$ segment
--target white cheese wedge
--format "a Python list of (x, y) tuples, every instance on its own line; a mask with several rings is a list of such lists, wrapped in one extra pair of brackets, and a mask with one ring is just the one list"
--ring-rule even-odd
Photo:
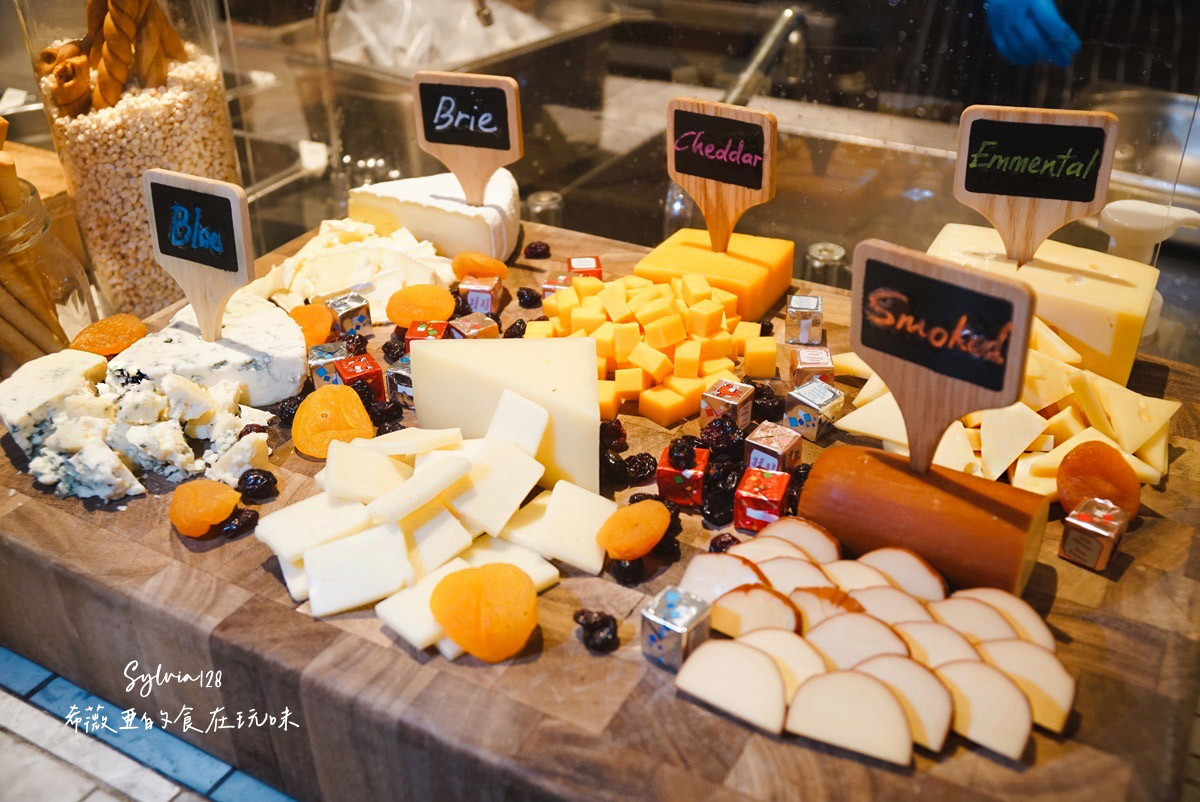
[(380, 522), (398, 522), (432, 501), (453, 484), (468, 474), (471, 468), (471, 461), (458, 457), (449, 457), (424, 466), (402, 484), (368, 504), (367, 510), (371, 517)]
[(499, 534), (544, 473), (544, 468), (536, 459), (507, 441), (485, 439), (479, 453), (471, 461), (472, 468), (464, 481), (466, 488), (446, 500), (454, 512), (472, 526), (494, 536)]
[(48, 433), (48, 419), (60, 410), (68, 397), (76, 395), (94, 397), (93, 383), (103, 378), (107, 361), (101, 356), (70, 348), (29, 361), (17, 368), (8, 379), (0, 383), (0, 418), (18, 445), (27, 456), (32, 455)]
[(505, 389), (511, 389), (547, 410), (550, 419), (537, 456), (546, 469), (541, 484), (549, 488), (561, 478), (594, 492), (599, 490), (599, 403), (595, 343), (591, 338), (494, 340), (423, 340), (412, 343), (412, 371), (417, 417), (425, 427), (461, 427), (464, 437), (484, 437)]
[(1092, 379), (1097, 378), (1095, 374), (1085, 371), (1074, 371), (1068, 377), (1068, 382), (1074, 394), (1073, 402), (1083, 414), (1088, 425), (1110, 439), (1115, 439), (1115, 434), (1108, 416), (1098, 395)]
[(256, 529), (256, 537), (274, 551), (281, 561), (299, 561), (305, 551), (313, 547), (366, 529), (372, 523), (366, 507), (359, 503), (340, 500), (326, 493), (320, 493), (271, 513), (260, 519)]
[(306, 350), (303, 335), (298, 325), (279, 307), (250, 293), (238, 291), (229, 299), (222, 322), (222, 338), (209, 343), (200, 336), (194, 309), (189, 305), (179, 310), (165, 328), (141, 338), (108, 363), (107, 382), (115, 388), (122, 388), (146, 378), (157, 383), (168, 374), (175, 373), (202, 386), (210, 386), (224, 379), (245, 385), (248, 404), (255, 406), (270, 405), (297, 393), (307, 376)]
[(863, 406), (888, 392), (887, 388), (883, 381), (878, 374), (872, 374), (855, 397), (852, 403), (855, 408)]
[(453, 446), (462, 442), (462, 431), (457, 428), (438, 429), (422, 428), (406, 428), (363, 441), (360, 445), (389, 456), (413, 456), (437, 449)]
[(539, 593), (548, 589), (558, 583), (560, 576), (559, 570), (551, 563), (544, 559), (535, 552), (510, 542), (485, 535), (479, 539), (460, 556), (473, 567), (499, 563), (513, 565), (528, 575)]
[(1007, 407), (982, 411), (980, 432), (982, 463), (982, 475), (989, 480), (995, 480), (1002, 475), (1045, 429), (1046, 419), (1023, 403), (1018, 402)]
[(566, 481), (559, 481), (554, 487), (541, 526), (543, 533), (543, 556), (556, 559), (589, 573), (598, 575), (603, 568), (605, 552), (596, 539), (600, 528), (617, 509), (616, 503), (597, 494)]
[(549, 414), (545, 408), (525, 398), (511, 389), (504, 389), (488, 427), (485, 438), (502, 440), (512, 444), (531, 456), (538, 454), (545, 432), (549, 424)]
[(502, 539), (543, 556), (548, 554), (546, 543), (547, 534), (542, 525), (552, 492), (547, 490), (541, 493), (519, 510), (511, 517), (499, 536)]
[(468, 205), (457, 178), (451, 173), (381, 182), (357, 188), (350, 192), (348, 212), (351, 219), (372, 224), (380, 234), (387, 235), (399, 228), (407, 228), (416, 238), (432, 242), (439, 252), (451, 257), (465, 251), (480, 252), (505, 261), (517, 245), (520, 225), (520, 203), (518, 186), (510, 171), (502, 168), (492, 175), (485, 190), (483, 206)]
[(850, 434), (869, 437), (904, 445), (907, 445), (907, 435), (902, 413), (893, 395), (889, 392), (850, 412), (835, 422), (836, 427)]
[(384, 525), (398, 527), (405, 536), (415, 577), (419, 578), (437, 569), (470, 547), (474, 537), (453, 514), (439, 501), (433, 501), (406, 517), (398, 524)]
[(1164, 426), (1181, 406), (1179, 401), (1155, 398), (1141, 395), (1102, 377), (1096, 376), (1093, 382), (1113, 429), (1114, 437), (1122, 449), (1131, 453), (1135, 452)]
[(1072, 389), (1068, 381), (1069, 376), (1075, 369), (1069, 365), (1043, 353), (1030, 350), (1027, 354), (1027, 360), (1021, 401), (1034, 410), (1041, 410), (1071, 395)]
[[(1037, 455), (1031, 463), (1031, 472), (1034, 476), (1055, 477), (1062, 461), (1070, 451), (1082, 443), (1096, 440), (1107, 444), (1120, 451), (1118, 444), (1094, 428), (1088, 428), (1058, 446), (1051, 452)], [(1161, 479), (1161, 474), (1149, 465), (1136, 457), (1122, 452), (1122, 455), (1132, 468), (1139, 481), (1146, 484), (1157, 484)]]
[(310, 548), (304, 552), (303, 567), (308, 579), (310, 610), (317, 617), (335, 614), (376, 602), (399, 591), (412, 580), (414, 572), (408, 557), (406, 540), (402, 532), (386, 526), (381, 526)]
[(1069, 345), (1050, 327), (1042, 320), (1034, 316), (1032, 320), (1031, 332), (1029, 342), (1031, 348), (1065, 363), (1072, 365), (1079, 365), (1082, 361), (1081, 355)]
[(378, 603), (373, 609), (386, 625), (417, 650), (424, 650), (438, 641), (443, 635), (443, 629), (434, 618), (430, 606), (431, 597), (439, 582), (447, 576), (458, 571), (470, 568), (469, 564), (459, 558), (454, 558), (440, 568), (417, 581), (413, 586), (406, 588)]
[(355, 444), (334, 440), (330, 444), (322, 479), (325, 491), (340, 499), (368, 503), (396, 488), (412, 475), (411, 467), (378, 451)]
[(1050, 435), (1053, 439), (1055, 445), (1063, 442), (1088, 427), (1076, 406), (1072, 405), (1064, 408), (1050, 418), (1046, 423), (1045, 434)]
[(1033, 461), (1042, 457), (1044, 452), (1022, 454), (1009, 469), (1009, 478), (1012, 486), (1046, 497), (1052, 502), (1057, 501), (1057, 481), (1055, 476), (1036, 476), (1031, 471)]
[(1147, 463), (1155, 470), (1166, 476), (1168, 470), (1169, 454), (1169, 424), (1165, 424), (1153, 435), (1135, 452), (1135, 456)]
[(846, 375), (864, 379), (869, 379), (875, 372), (861, 357), (852, 352), (845, 352), (840, 354), (833, 355), (831, 358), (834, 369), (835, 375)]

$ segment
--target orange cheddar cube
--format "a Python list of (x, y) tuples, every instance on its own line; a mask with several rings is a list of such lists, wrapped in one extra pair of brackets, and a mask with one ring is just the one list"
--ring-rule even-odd
[(700, 367), (701, 376), (708, 376), (721, 371), (727, 371), (732, 372), (734, 365), (733, 361), (727, 357), (719, 357), (717, 358), (702, 360)]
[(571, 310), (570, 321), (571, 333), (580, 330), (589, 335), (606, 322), (606, 317), (603, 312), (584, 308), (580, 306)]
[(719, 331), (711, 337), (704, 337), (694, 336), (693, 339), (701, 343), (701, 360), (732, 356), (733, 350), (733, 343), (731, 335), (725, 331)]
[(601, 419), (610, 420), (617, 418), (623, 399), (618, 395), (615, 381), (601, 380), (598, 383), (600, 414)]
[(557, 296), (557, 292), (543, 299), (542, 304), (543, 313), (547, 318), (556, 318), (559, 314)]
[(672, 289), (673, 294), (678, 298), (682, 298), (683, 294), (682, 283), (682, 278), (678, 276), (670, 278), (669, 285)]
[(738, 296), (734, 293), (715, 287), (712, 292), (712, 299), (720, 302), (723, 306), (727, 315), (734, 315), (738, 314)]
[(688, 416), (699, 414), (701, 405), (701, 397), (706, 389), (704, 379), (698, 378), (686, 378), (676, 375), (672, 375), (663, 382), (663, 386), (677, 393), (684, 398)]
[(639, 324), (643, 327), (652, 322), (668, 315), (673, 315), (674, 311), (669, 300), (664, 298), (659, 298), (645, 302), (638, 306), (635, 311), (635, 316)]
[(582, 338), (588, 336), (585, 330), (581, 328), (570, 332), (565, 336), (568, 338)]
[(673, 372), (673, 366), (669, 358), (664, 354), (642, 341), (635, 347), (630, 355), (629, 361), (634, 365), (646, 371), (656, 382), (660, 383)]
[(727, 314), (723, 322), (723, 328), (732, 334), (736, 329), (736, 328), (742, 321), (740, 316), (735, 314), (731, 316)]
[(664, 386), (659, 386), (643, 391), (639, 398), (639, 414), (667, 429), (688, 416), (686, 399), (674, 391)]
[(610, 320), (616, 323), (624, 323), (634, 320), (633, 312), (629, 307), (626, 301), (626, 290), (625, 285), (614, 282), (605, 287), (606, 288), (596, 295)]
[(575, 290), (578, 295), (581, 299), (595, 295), (604, 289), (605, 285), (602, 280), (593, 276), (575, 276), (571, 282), (571, 288)]
[(646, 286), (632, 293), (628, 298), (627, 304), (632, 311), (636, 314), (637, 310), (644, 304), (651, 301), (659, 299), (659, 295), (653, 286)]
[(639, 276), (629, 275), (622, 278), (629, 290), (638, 290), (649, 286), (653, 283), (648, 279)]
[(725, 313), (724, 308), (717, 302), (710, 299), (704, 299), (690, 306), (687, 315), (687, 332), (692, 335), (710, 337), (720, 331), (722, 318)]
[(690, 306), (712, 297), (712, 287), (703, 275), (695, 274), (687, 274), (681, 277), (682, 297)]
[(597, 368), (597, 378), (602, 381), (606, 379), (608, 374), (608, 361), (606, 358), (597, 356), (596, 360)]
[(702, 379), (705, 383), (705, 390), (709, 389), (715, 384), (722, 379), (739, 383), (743, 383), (741, 378), (740, 378), (730, 370), (721, 370), (709, 375), (702, 376)]
[(654, 386), (653, 378), (643, 369), (635, 367), (617, 369), (614, 373), (614, 379), (617, 394), (624, 400), (636, 400), (643, 391)]
[(743, 372), (747, 377), (760, 378), (771, 378), (775, 376), (777, 356), (778, 351), (776, 342), (773, 337), (764, 337), (760, 336), (746, 340), (743, 364)]
[(552, 297), (557, 301), (557, 314), (568, 319), (572, 310), (580, 305), (580, 298), (574, 288), (566, 288), (556, 292)]
[(641, 330), (637, 322), (615, 323), (613, 339), (613, 358), (619, 363), (628, 362), (630, 355), (642, 339)]
[(661, 350), (668, 349), (685, 340), (687, 336), (683, 323), (678, 315), (671, 314), (646, 324), (644, 334), (646, 343), (652, 347)]
[(584, 297), (581, 298), (580, 307), (604, 315), (607, 319), (607, 315), (599, 299), (594, 295), (590, 296)]
[(694, 339), (678, 344), (675, 351), (674, 360), (675, 375), (681, 378), (698, 378), (701, 356), (701, 344)]
[(732, 337), (733, 347), (732, 356), (736, 357), (743, 356), (745, 349), (745, 344), (747, 340), (761, 336), (761, 325), (756, 322), (750, 322), (742, 321), (737, 326), (732, 333)]
[(672, 277), (698, 274), (704, 277), (710, 286), (734, 293), (739, 298), (735, 312), (746, 319), (760, 319), (788, 289), (792, 278), (794, 243), (790, 240), (760, 237), (736, 233), (731, 235), (726, 253), (715, 253), (707, 230), (681, 229), (644, 257), (635, 268), (635, 275), (657, 282), (668, 282)]
[(552, 338), (555, 336), (554, 329), (554, 323), (549, 320), (544, 321), (527, 321), (525, 339), (538, 338)]
[(657, 284), (654, 288), (657, 292), (660, 298), (671, 300), (675, 298), (675, 293), (669, 284)]
[(552, 319), (555, 337), (567, 337), (571, 332), (569, 318), (565, 320), (561, 315)]
[(613, 323), (609, 321), (605, 321), (590, 334), (596, 341), (597, 354), (602, 357), (609, 358), (614, 358), (614, 345), (615, 327)]

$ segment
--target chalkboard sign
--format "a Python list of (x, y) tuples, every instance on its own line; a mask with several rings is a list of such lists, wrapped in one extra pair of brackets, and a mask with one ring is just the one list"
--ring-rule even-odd
[(202, 336), (209, 341), (219, 339), (221, 319), (228, 296), (248, 282), (253, 261), (250, 243), (247, 199), (242, 188), (230, 183), (152, 168), (143, 174), (143, 185), (156, 261), (176, 280), (195, 309)]
[(720, 116), (697, 113), (681, 109), (674, 109), (672, 153), (675, 171), (698, 177), (758, 190), (763, 186), (765, 138), (762, 124)]
[(971, 106), (961, 115), (955, 178), (955, 198), (984, 215), (1000, 233), (1007, 255), (1021, 264), (1033, 259), (1039, 245), (1054, 231), (1072, 221), (1100, 211), (1106, 201), (1118, 120), (1109, 113), (988, 106)]
[(419, 87), (421, 117), (425, 140), (432, 143), (504, 150), (510, 149), (509, 124), (506, 93), (502, 88), (490, 86), (457, 85), (442, 83), (423, 83)]
[(872, 367), (889, 389), (905, 418), (911, 466), (920, 471), (927, 471), (941, 437), (952, 422), (970, 412), (1006, 406), (1020, 399), (1033, 305), (1032, 293), (1024, 285), (878, 240), (867, 240), (856, 246), (853, 269), (850, 348)]
[(474, 206), (483, 205), (487, 184), (495, 171), (523, 156), (523, 139), (518, 84), (510, 77), (478, 74), (420, 71), (412, 78), (418, 145), (439, 160), (455, 175), (463, 189), (465, 202)]
[(1041, 198), (1088, 203), (1094, 200), (1105, 148), (1106, 133), (1102, 127), (1013, 122), (979, 118), (970, 124), (965, 183), (968, 190), (975, 193)]
[(995, 391), (1003, 387), (1009, 342), (1013, 326), (1013, 305), (1008, 299), (992, 296), (955, 284), (905, 270), (875, 259), (868, 259), (865, 266), (862, 288), (862, 341), (865, 345), (945, 375)]

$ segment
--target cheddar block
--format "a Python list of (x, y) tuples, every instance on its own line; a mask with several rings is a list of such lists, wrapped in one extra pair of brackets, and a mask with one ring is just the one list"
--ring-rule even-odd
[(1131, 453), (1135, 452), (1168, 423), (1170, 419), (1181, 406), (1179, 401), (1143, 396), (1102, 377), (1096, 377), (1093, 382), (1114, 432), (1114, 437), (1122, 449)]
[(708, 376), (720, 372), (732, 372), (734, 367), (733, 361), (725, 356), (703, 360), (700, 365), (700, 372), (702, 376)]
[(694, 304), (687, 310), (687, 331), (689, 335), (712, 336), (722, 329), (722, 323), (725, 313), (724, 307), (719, 303), (710, 299), (705, 299)]
[(683, 378), (697, 378), (699, 375), (701, 355), (701, 344), (692, 340), (680, 344), (676, 349), (674, 363), (674, 375)]
[(772, 378), (776, 375), (777, 353), (777, 344), (773, 337), (757, 337), (746, 340), (744, 353), (743, 370), (747, 377), (762, 378)]
[(616, 380), (600, 380), (598, 385), (600, 417), (604, 420), (614, 420), (618, 415), (623, 398), (618, 393)]
[(644, 370), (638, 367), (619, 369), (614, 372), (614, 391), (621, 400), (636, 400), (644, 390), (648, 389), (654, 385), (653, 378)]
[(630, 354), (629, 361), (634, 365), (642, 369), (652, 376), (656, 382), (661, 382), (673, 372), (673, 367), (669, 358), (660, 351), (643, 342), (637, 345)]
[(1075, 406), (1069, 406), (1064, 408), (1050, 418), (1047, 422), (1044, 432), (1052, 436), (1056, 445), (1065, 441), (1088, 427)]
[(1079, 365), (1124, 386), (1128, 380), (1160, 271), (1149, 265), (1047, 239), (1038, 249), (1033, 260), (1019, 268), (1006, 257), (1000, 235), (992, 228), (948, 223), (927, 250), (931, 255), (1021, 281), (1031, 288), (1035, 296), (1037, 317), (1053, 328), (1062, 340), (1082, 357)]
[(1058, 334), (1039, 318), (1034, 316), (1032, 320), (1031, 332), (1029, 342), (1030, 347), (1035, 350), (1071, 365), (1079, 365), (1082, 361), (1081, 355), (1061, 338)]
[(644, 332), (645, 342), (653, 348), (661, 350), (675, 345), (686, 340), (687, 334), (682, 319), (677, 315), (668, 315), (645, 325)]
[(761, 319), (787, 289), (791, 282), (794, 251), (794, 243), (790, 240), (759, 237), (736, 233), (732, 233), (726, 253), (713, 253), (707, 230), (681, 229), (644, 257), (635, 268), (635, 275), (666, 284), (672, 277), (693, 274), (703, 275), (709, 285), (736, 294), (738, 301), (735, 313), (746, 319)]
[(981, 428), (982, 475), (991, 481), (999, 478), (1045, 428), (1046, 420), (1023, 403), (1019, 402), (1007, 407), (982, 411)]
[[(1036, 459), (1031, 463), (1031, 473), (1036, 476), (1052, 477), (1056, 475), (1061, 462), (1069, 452), (1082, 443), (1096, 440), (1107, 444), (1120, 451), (1118, 444), (1094, 428), (1088, 428), (1058, 446), (1051, 452), (1037, 455)], [(1161, 479), (1161, 474), (1149, 465), (1136, 457), (1122, 452), (1122, 455), (1132, 468), (1139, 481), (1148, 484), (1157, 484)]]
[(665, 428), (669, 428), (689, 415), (689, 406), (687, 400), (680, 394), (665, 386), (657, 386), (644, 391), (639, 396), (639, 414)]
[(665, 380), (663, 386), (677, 393), (684, 398), (686, 411), (685, 418), (700, 413), (701, 398), (706, 388), (703, 379), (697, 378), (689, 378), (672, 375)]

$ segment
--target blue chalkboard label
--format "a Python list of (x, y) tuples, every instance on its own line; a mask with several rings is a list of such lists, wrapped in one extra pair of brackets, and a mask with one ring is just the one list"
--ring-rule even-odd
[(1094, 200), (1104, 157), (1106, 134), (1104, 128), (1087, 125), (1068, 125), (976, 119), (970, 125), (964, 185), (968, 192), (1089, 203)]
[(239, 267), (234, 227), (237, 211), (228, 198), (161, 183), (151, 180), (150, 191), (159, 249), (161, 253), (221, 270), (236, 273)]

